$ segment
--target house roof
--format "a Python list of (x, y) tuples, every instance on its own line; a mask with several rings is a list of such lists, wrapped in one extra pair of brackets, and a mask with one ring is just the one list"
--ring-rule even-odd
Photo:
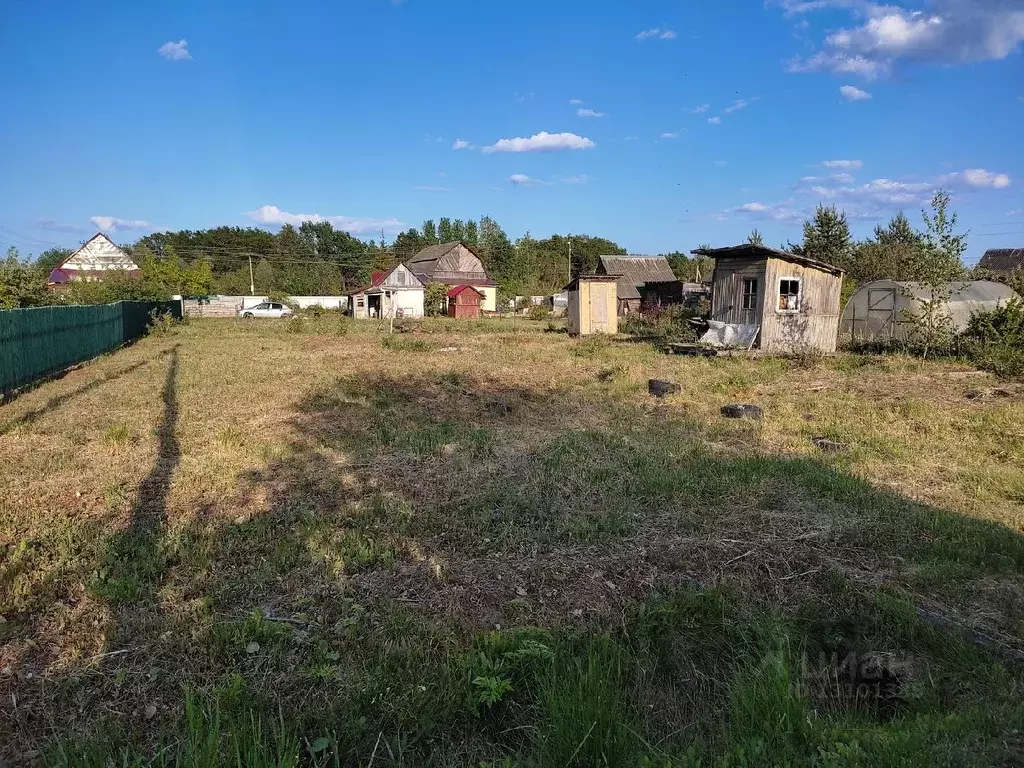
[(641, 296), (637, 287), (628, 277), (623, 276), (616, 279), (617, 287), (617, 298), (620, 300), (639, 300)]
[(139, 266), (105, 234), (97, 233), (69, 255), (51, 271), (48, 282), (52, 284), (67, 282), (72, 276), (85, 277), (103, 277), (107, 269), (117, 269), (126, 271), (132, 274), (138, 274)]
[(602, 270), (605, 274), (620, 276), (627, 279), (621, 283), (629, 282), (636, 286), (648, 283), (677, 282), (678, 280), (665, 257), (641, 257), (635, 256), (603, 255), (599, 258)]
[(476, 294), (482, 298), (483, 294), (471, 285), (463, 284), (450, 289), (447, 293), (448, 298), (454, 298), (468, 290)]
[(428, 246), (420, 251), (407, 262), (410, 266), (434, 262), (441, 258), (460, 245), (465, 247), (476, 256), (480, 258), (473, 248), (464, 242), (458, 241)]
[(759, 245), (749, 243), (736, 246), (719, 248), (699, 248), (690, 252), (694, 254), (707, 256), (715, 259), (728, 257), (737, 258), (750, 258), (761, 259), (774, 258), (801, 265), (838, 275), (842, 275), (845, 271), (840, 268), (812, 258)]
[[(344, 296), (353, 296), (381, 286), (399, 267), (404, 266), (420, 284), (420, 288), (424, 287), (424, 283), (407, 264), (399, 263), (394, 266), (386, 272), (373, 272), (371, 278), (371, 283), (342, 294)], [(413, 284), (407, 287), (411, 289), (417, 288)]]
[(996, 272), (1009, 272), (1017, 268), (1024, 268), (1024, 248), (1006, 248), (1002, 249), (990, 249), (985, 252), (979, 263), (980, 267)]

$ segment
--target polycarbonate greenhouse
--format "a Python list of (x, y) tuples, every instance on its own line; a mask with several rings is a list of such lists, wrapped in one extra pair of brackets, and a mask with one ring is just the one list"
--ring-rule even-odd
[(919, 318), (929, 301), (937, 301), (937, 311), (951, 320), (953, 331), (960, 332), (966, 329), (972, 314), (992, 310), (1019, 296), (1014, 290), (1003, 284), (991, 281), (965, 281), (948, 283), (936, 288), (934, 296), (930, 287), (920, 283), (880, 280), (864, 284), (852, 295), (843, 312), (840, 324), (840, 337), (859, 342), (896, 340), (904, 341), (915, 327), (915, 318)]

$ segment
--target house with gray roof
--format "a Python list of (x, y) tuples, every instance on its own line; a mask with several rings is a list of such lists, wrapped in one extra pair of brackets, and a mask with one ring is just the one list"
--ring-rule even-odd
[(451, 242), (429, 246), (419, 252), (405, 263), (424, 285), (434, 282), (441, 283), (452, 288), (465, 285), (476, 288), (484, 297), (480, 308), (485, 312), (496, 312), (496, 292), (497, 284), (487, 273), (478, 255), (471, 246), (463, 242)]
[(991, 249), (985, 252), (980, 261), (978, 266), (1000, 276), (1004, 276), (1019, 268), (1024, 268), (1024, 248), (1006, 248), (1002, 249)]
[(680, 303), (683, 298), (683, 285), (674, 274), (665, 256), (656, 257), (613, 255), (604, 255), (599, 257), (596, 274), (616, 277), (618, 309), (620, 315), (638, 312), (643, 305), (665, 306)]

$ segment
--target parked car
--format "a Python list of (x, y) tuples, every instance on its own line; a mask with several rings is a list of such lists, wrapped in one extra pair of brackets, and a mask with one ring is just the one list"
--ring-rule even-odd
[(291, 317), (294, 313), (289, 307), (277, 302), (263, 302), (251, 307), (239, 309), (237, 313), (239, 317), (247, 319), (256, 318), (280, 318)]

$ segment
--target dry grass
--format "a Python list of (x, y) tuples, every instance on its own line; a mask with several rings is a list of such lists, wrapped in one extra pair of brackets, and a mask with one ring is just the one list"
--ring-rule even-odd
[[(842, 356), (822, 361), (675, 358), (641, 344), (572, 339), (536, 324), (426, 322), (419, 331), (386, 339), (373, 324), (349, 324), (341, 335), (336, 320), (322, 318), (296, 332), (276, 324), (199, 321), (89, 364), (0, 408), (0, 690), (0, 739), (12, 757), (115, 727), (144, 744), (181, 720), (182, 685), (221, 693), (242, 680), (251, 703), (284, 706), (297, 721), (322, 716), (325, 700), (364, 719), (351, 745), (422, 731), (424, 718), (456, 728), (460, 716), (434, 713), (438, 692), (386, 688), (419, 679), (444, 691), (458, 689), (461, 671), (422, 672), (423, 654), (462, 646), (475, 630), (517, 627), (613, 629), (658, 592), (723, 585), (760, 604), (792, 607), (837, 601), (837, 582), (866, 590), (895, 590), (954, 629), (980, 633), (1006, 656), (1024, 647), (1024, 390), (952, 366), (907, 358)], [(501, 740), (448, 733), (415, 748), (458, 764), (515, 751)], [(728, 402), (756, 402), (766, 410), (762, 423), (724, 421), (718, 409)], [(653, 377), (676, 379), (684, 391), (662, 401), (648, 397), (645, 382)], [(811, 441), (820, 435), (849, 445), (847, 452), (824, 454)]]

